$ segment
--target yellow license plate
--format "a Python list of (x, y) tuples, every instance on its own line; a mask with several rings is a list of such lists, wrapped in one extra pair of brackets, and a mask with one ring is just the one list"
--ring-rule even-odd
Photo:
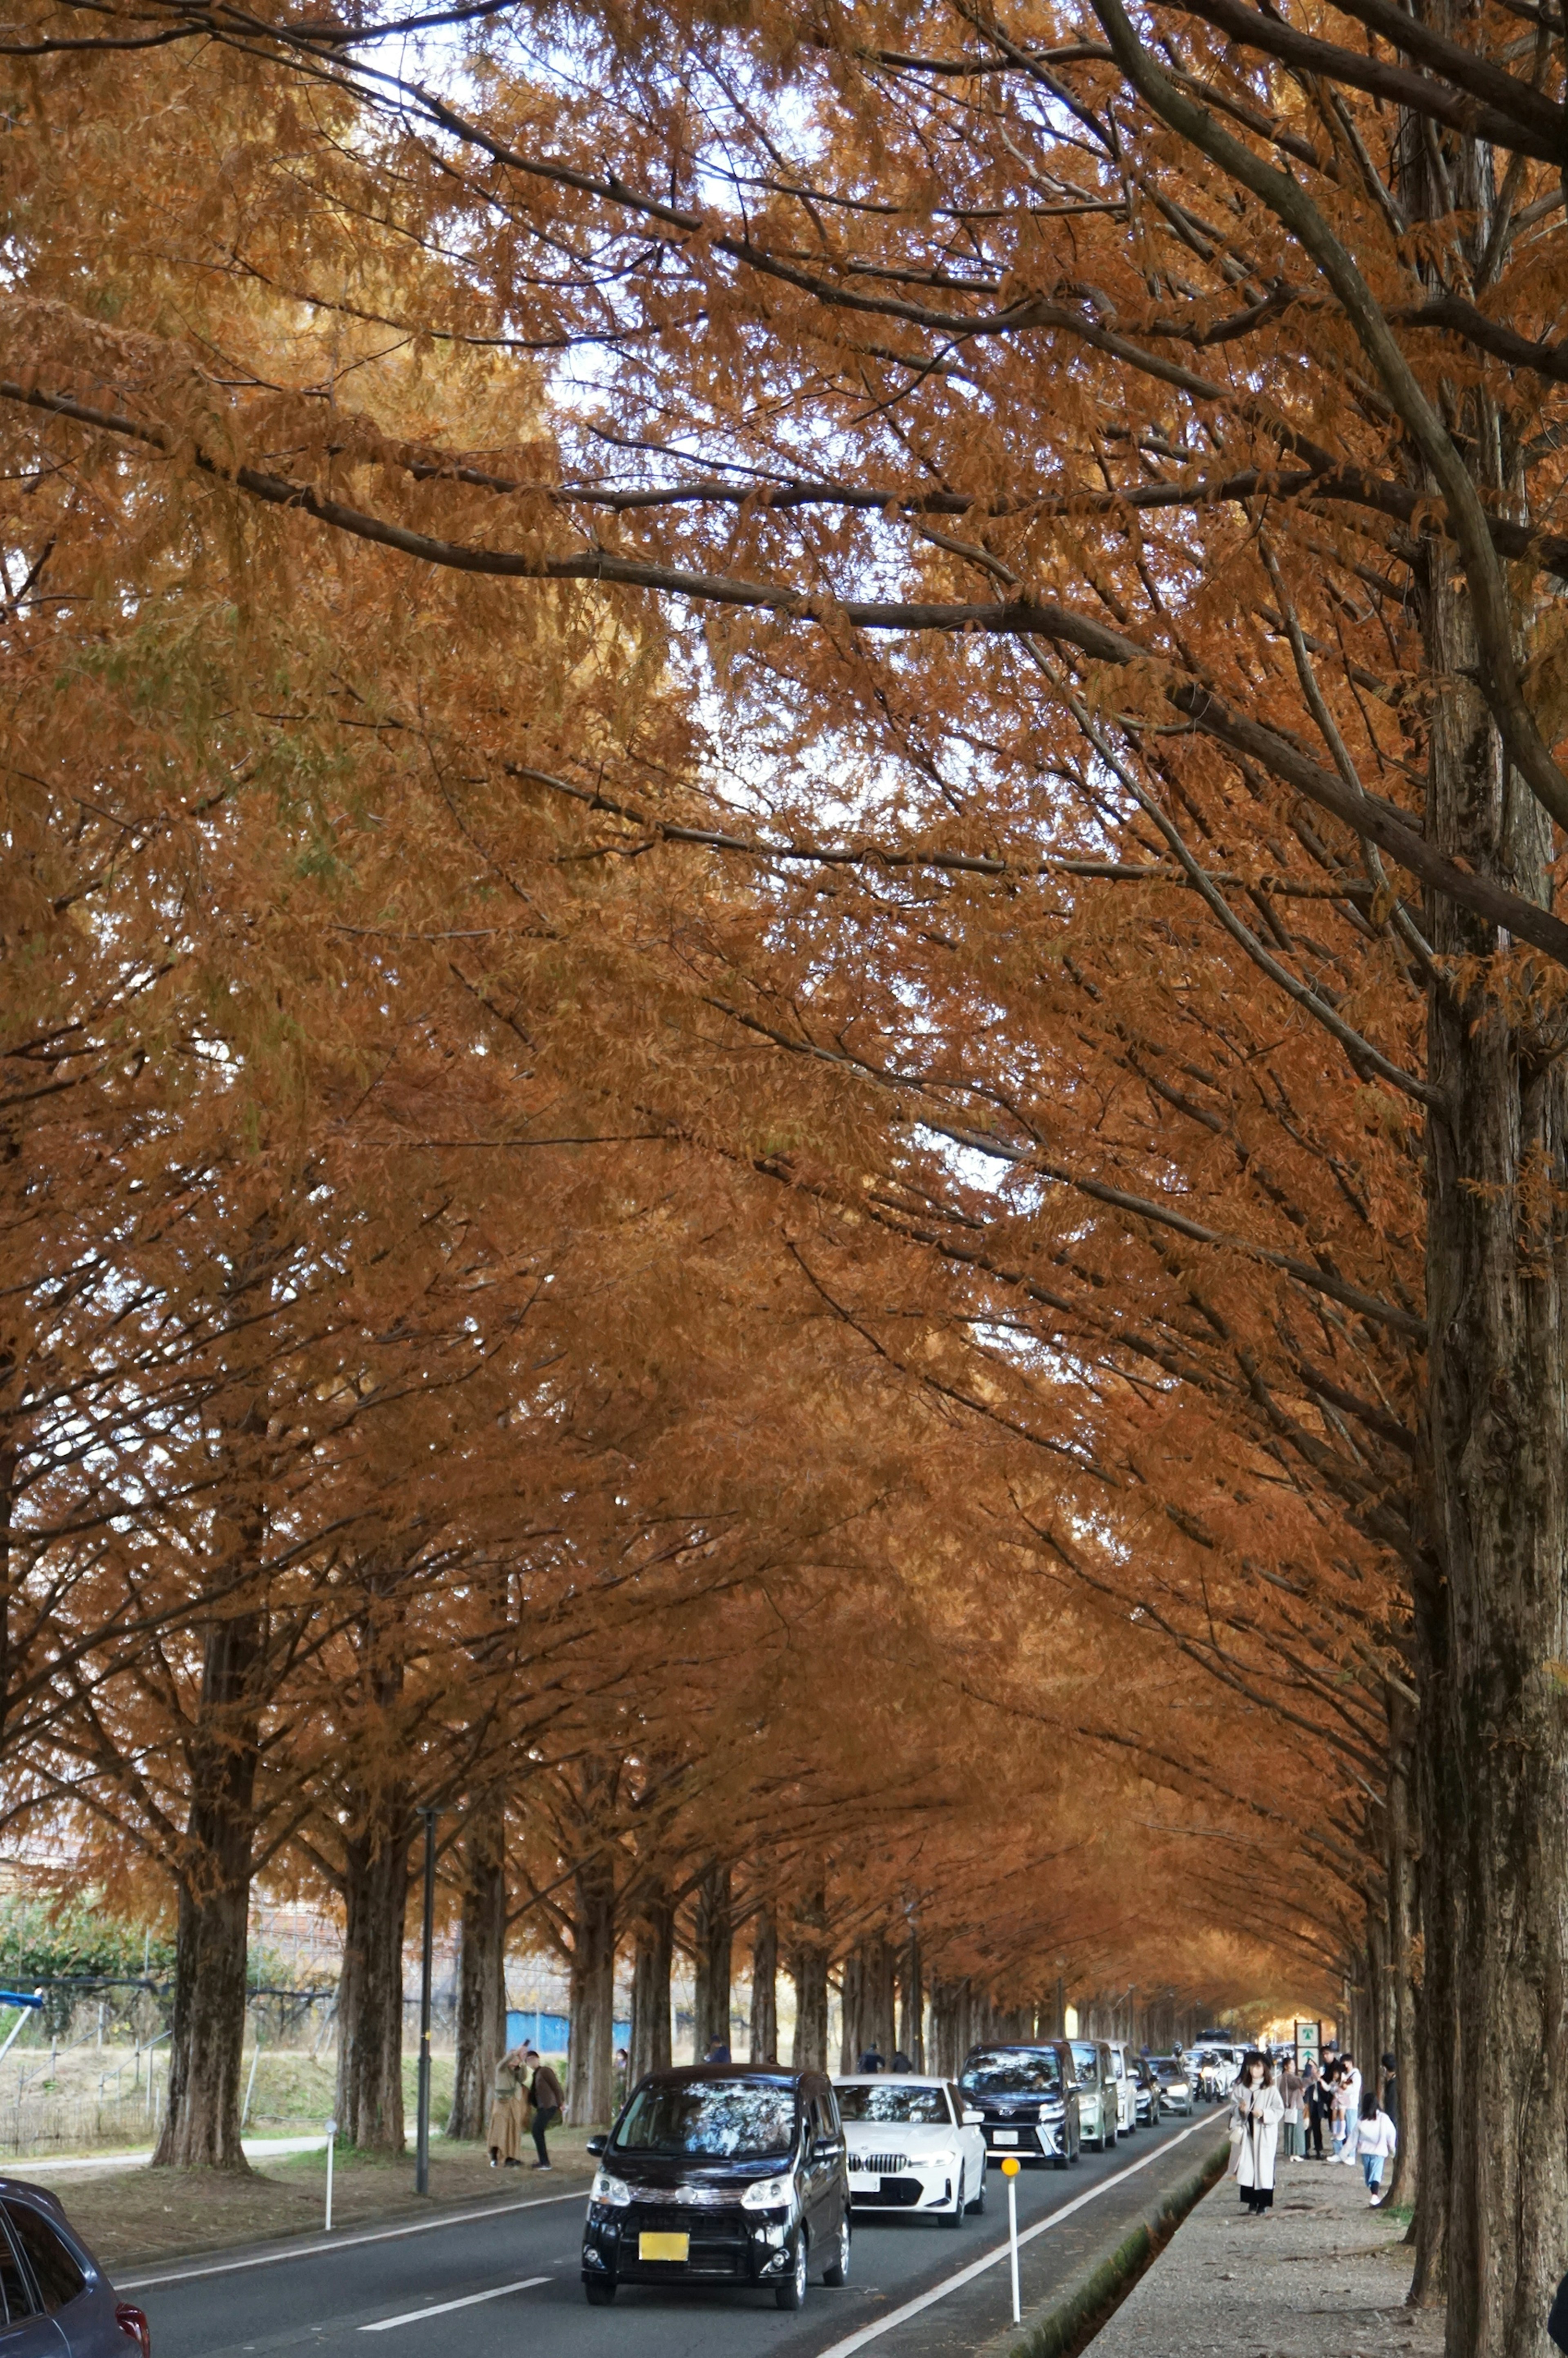
[(687, 2262), (689, 2255), (689, 2233), (654, 2233), (642, 2232), (639, 2237), (639, 2257), (641, 2261)]

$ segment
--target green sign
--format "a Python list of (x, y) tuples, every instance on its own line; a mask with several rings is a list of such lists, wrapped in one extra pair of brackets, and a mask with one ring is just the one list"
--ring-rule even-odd
[(1309, 2059), (1317, 2061), (1321, 2048), (1321, 2024), (1316, 2021), (1297, 2020), (1294, 2025), (1294, 2038), (1298, 2063), (1304, 2064)]

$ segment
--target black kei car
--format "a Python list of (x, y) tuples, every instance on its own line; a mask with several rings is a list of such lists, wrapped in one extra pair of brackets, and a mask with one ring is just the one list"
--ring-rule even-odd
[(999, 2158), (1014, 2152), (1020, 2159), (1044, 2159), (1062, 2169), (1081, 2159), (1081, 2127), (1076, 2078), (1072, 2050), (1065, 2040), (976, 2048), (968, 2055), (957, 2082), (969, 2106), (979, 2110), (988, 2150)]
[(846, 2143), (831, 2084), (821, 2073), (714, 2064), (648, 2074), (636, 2085), (608, 2136), (590, 2138), (588, 2150), (600, 2161), (589, 2196), (582, 2251), (583, 2285), (589, 2304), (608, 2305), (622, 2284), (668, 2285), (722, 2283), (772, 2288), (779, 2309), (799, 2309), (812, 2268), (831, 2287), (848, 2279), (851, 2227)]

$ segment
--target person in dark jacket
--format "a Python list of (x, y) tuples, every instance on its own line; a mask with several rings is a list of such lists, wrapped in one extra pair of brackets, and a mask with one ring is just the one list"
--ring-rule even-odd
[(536, 2050), (531, 2047), (525, 2052), (525, 2066), (530, 2075), (529, 2091), (534, 2106), (532, 2130), (537, 2158), (532, 2168), (549, 2170), (552, 2167), (546, 2141), (546, 2132), (561, 2119), (564, 2109), (564, 2091), (552, 2068), (541, 2059)]
[(885, 2061), (878, 2049), (873, 2045), (860, 2055), (858, 2069), (861, 2074), (880, 2073), (886, 2069)]
[(1568, 2353), (1568, 2277), (1564, 2277), (1558, 2288), (1547, 2323), (1547, 2334), (1558, 2350)]
[(1394, 2123), (1397, 2128), (1399, 2121), (1397, 2055), (1391, 2050), (1381, 2055), (1382, 2076), (1381, 2108)]
[(1303, 2100), (1305, 2112), (1305, 2158), (1325, 2161), (1324, 2124), (1331, 2110), (1333, 2092), (1314, 2061), (1309, 2061), (1303, 2077)]

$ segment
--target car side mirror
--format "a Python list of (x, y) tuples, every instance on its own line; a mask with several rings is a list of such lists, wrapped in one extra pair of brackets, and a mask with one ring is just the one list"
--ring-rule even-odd
[(818, 2136), (813, 2145), (812, 2155), (814, 2159), (834, 2159), (840, 2157), (845, 2149), (842, 2142), (831, 2136)]
[(588, 2138), (586, 2145), (586, 2153), (592, 2158), (601, 2158), (608, 2148), (609, 2137), (604, 2134), (600, 2134)]
[(979, 2109), (971, 2106), (965, 2108), (961, 2116), (963, 2125), (979, 2125), (983, 2124), (984, 2115)]

